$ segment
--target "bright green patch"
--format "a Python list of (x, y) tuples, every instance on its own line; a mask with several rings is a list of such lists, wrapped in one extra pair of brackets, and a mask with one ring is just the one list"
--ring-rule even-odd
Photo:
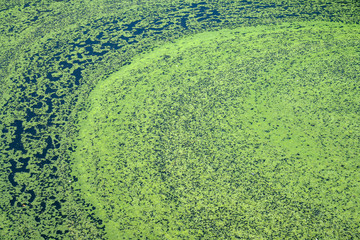
[(359, 177), (357, 159), (360, 153), (359, 103), (360, 99), (358, 84), (360, 67), (359, 42), (359, 27), (350, 25), (345, 27), (335, 23), (313, 22), (280, 25), (276, 27), (251, 27), (198, 34), (164, 46), (150, 53), (138, 56), (134, 61), (98, 84), (89, 97), (90, 104), (86, 118), (80, 122), (81, 128), (74, 157), (74, 170), (85, 198), (95, 206), (97, 215), (104, 221), (109, 239), (191, 239), (231, 239), (235, 237), (257, 239), (334, 239), (350, 235), (359, 225)]

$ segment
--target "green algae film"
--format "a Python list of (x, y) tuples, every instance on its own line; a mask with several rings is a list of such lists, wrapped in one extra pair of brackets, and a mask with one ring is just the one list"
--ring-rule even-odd
[[(327, 1), (309, 0), (299, 1), (295, 0), (234, 1), (167, 0), (155, 1), (74, 0), (68, 1), (49, 0), (43, 1), (18, 0), (8, 1), (0, 1), (0, 188), (0, 239), (103, 239), (104, 230), (101, 219), (93, 214), (94, 206), (83, 199), (78, 189), (74, 189), (77, 179), (69, 165), (70, 156), (74, 148), (72, 140), (77, 134), (77, 120), (73, 118), (87, 103), (87, 97), (97, 82), (130, 62), (135, 55), (193, 33), (246, 26), (273, 25), (284, 22), (309, 21), (322, 20), (330, 22), (337, 22), (346, 28), (346, 24), (360, 23), (360, 4), (355, 0), (335, 0)], [(338, 224), (336, 234), (342, 239), (359, 239), (359, 223), (350, 218), (342, 217), (349, 222)], [(348, 91), (349, 95), (343, 94), (345, 102), (352, 101), (354, 91)], [(348, 77), (354, 79), (359, 78), (356, 71), (345, 70), (344, 73), (352, 73)], [(340, 181), (358, 181), (355, 174)], [(354, 57), (358, 56), (352, 51), (347, 51)], [(356, 70), (358, 60), (353, 61)], [(344, 165), (339, 168), (349, 168), (350, 165)], [(357, 168), (356, 162), (350, 168)], [(343, 51), (340, 43), (338, 51)], [(319, 230), (322, 236), (323, 228)]]
[(315, 22), (286, 24), (275, 27), (252, 27), (204, 33), (187, 37), (149, 53), (138, 56), (132, 63), (99, 83), (90, 95), (87, 115), (80, 123), (81, 128), (73, 165), (84, 197), (96, 207), (95, 213), (104, 221), (108, 239), (234, 239), (337, 239), (350, 236), (347, 232), (355, 232), (359, 224), (359, 176), (357, 164), (359, 153), (359, 108), (360, 96), (358, 87), (359, 71), (359, 28), (351, 25), (345, 27), (334, 23)]

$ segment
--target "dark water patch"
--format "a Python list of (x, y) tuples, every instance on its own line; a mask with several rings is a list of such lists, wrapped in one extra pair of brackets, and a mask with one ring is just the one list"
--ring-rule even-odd
[(202, 5), (206, 5), (208, 3), (206, 2), (200, 2), (198, 3), (191, 3), (189, 6), (189, 8), (197, 8)]
[(55, 93), (57, 90), (58, 89), (54, 89), (49, 86), (46, 86), (45, 94)]
[(40, 18), (37, 16), (34, 17), (34, 18), (29, 21), (34, 22)]
[(62, 66), (62, 70), (69, 69), (71, 69), (73, 66), (73, 64), (66, 61), (63, 61), (59, 62), (59, 65)]
[(84, 45), (82, 44), (77, 45), (80, 47), (82, 46), (96, 44), (100, 44), (101, 42), (96, 40), (94, 41), (89, 38), (85, 41), (85, 44)]
[(51, 98), (47, 98), (45, 101), (45, 102), (47, 106), (46, 114), (47, 113), (51, 113), (53, 110), (53, 106), (52, 99)]
[(137, 24), (140, 22), (141, 22), (141, 20), (137, 20), (133, 22), (132, 22), (129, 24), (125, 24), (124, 27), (124, 31), (132, 31), (133, 29), (136, 25)]
[(52, 205), (54, 206), (56, 210), (60, 210), (61, 208), (61, 203), (59, 201), (55, 201)]
[(40, 204), (41, 210), (40, 208), (39, 215), (40, 215), (45, 212), (46, 208), (47, 205), (45, 201), (41, 202)]
[(9, 146), (8, 150), (11, 150), (20, 151), (25, 154), (27, 152), (24, 148), (22, 141), (21, 143), (22, 137), (22, 135), (24, 130), (23, 125), (23, 121), (19, 120), (15, 120), (13, 124), (11, 125), (15, 127), (15, 131), (13, 135), (16, 136), (12, 139), (14, 140), (9, 144)]
[[(46, 145), (45, 149), (44, 147), (41, 154), (38, 153), (34, 155), (36, 157), (40, 159), (45, 159), (46, 155), (49, 150), (54, 148), (52, 140), (53, 139), (49, 136), (48, 136), (45, 141)], [(50, 164), (50, 161), (49, 160), (45, 160), (48, 161)]]
[(146, 30), (143, 28), (137, 28), (134, 33), (134, 35), (140, 35)]
[(46, 122), (46, 124), (48, 127), (52, 126), (56, 125), (54, 126), (59, 126), (60, 128), (60, 125), (58, 124), (54, 124), (55, 121), (57, 117), (58, 116), (54, 113), (52, 113), (48, 118)]
[[(31, 170), (27, 169), (27, 168), (30, 158), (20, 158), (18, 162), (13, 160), (12, 159), (9, 161), (11, 165), (10, 170), (11, 168), (11, 172), (8, 177), (9, 181), (13, 187), (16, 187), (18, 184), (14, 179), (16, 173), (25, 172), (27, 173)], [(22, 165), (21, 167), (17, 166), (20, 165), (19, 162), (23, 164)]]
[(185, 16), (181, 18), (181, 26), (186, 29), (188, 29), (187, 24), (186, 26), (186, 22), (188, 19), (189, 15), (185, 15)]
[(103, 36), (104, 34), (104, 32), (101, 32), (95, 37), (100, 40)]
[(123, 46), (124, 45), (120, 45), (116, 43), (106, 42), (101, 45), (101, 49), (109, 49), (110, 47), (110, 50), (117, 50), (122, 48)]
[[(38, 102), (30, 107), (34, 108), (32, 109), (41, 109), (43, 106), (43, 102)], [(42, 99), (43, 98), (38, 99), (41, 101)]]
[(36, 135), (37, 133), (35, 127), (34, 126), (30, 128), (25, 130), (25, 134), (26, 133), (33, 135)]
[(78, 68), (74, 70), (73, 73), (70, 74), (73, 75), (75, 78), (75, 82), (74, 82), (76, 86), (80, 85), (80, 81), (82, 78), (82, 72), (83, 68)]

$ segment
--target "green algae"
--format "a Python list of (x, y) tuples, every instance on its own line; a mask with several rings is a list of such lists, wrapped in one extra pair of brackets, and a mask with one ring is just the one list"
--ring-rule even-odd
[[(74, 163), (80, 186), (86, 199), (95, 205), (98, 216), (104, 220), (109, 239), (176, 239), (291, 238), (336, 238), (345, 234), (342, 224), (354, 231), (359, 223), (359, 208), (356, 203), (358, 182), (345, 179), (359, 179), (356, 161), (359, 154), (359, 125), (357, 79), (352, 77), (358, 69), (359, 56), (355, 50), (359, 43), (359, 31), (356, 26), (343, 27), (338, 24), (312, 22), (280, 25), (276, 27), (254, 27), (203, 33), (189, 37), (136, 57), (132, 63), (99, 83), (89, 96), (90, 106), (86, 109), (87, 117), (82, 121)], [(343, 51), (337, 51), (340, 44)]]
[[(76, 174), (72, 174), (70, 162), (74, 149), (73, 140), (78, 134), (78, 122), (86, 113), (88, 96), (97, 83), (130, 62), (138, 54), (158, 47), (190, 34), (246, 26), (270, 25), (275, 26), (284, 22), (313, 21), (334, 21), (346, 29), (348, 24), (359, 23), (359, 2), (350, 0), (340, 1), (275, 1), (270, 0), (253, 2), (247, 1), (140, 1), (88, 0), (56, 1), (48, 0), (0, 1), (0, 190), (0, 239), (103, 239), (105, 234), (102, 224), (104, 214), (94, 215), (94, 209), (78, 187)], [(338, 101), (329, 109), (332, 113), (359, 112), (353, 102), (357, 99), (356, 82), (358, 78), (358, 44), (352, 48), (348, 46), (348, 58), (338, 59), (339, 67), (343, 65), (342, 61), (349, 61), (348, 69), (341, 69), (336, 78), (342, 79), (346, 75), (348, 79), (353, 79), (354, 84), (342, 82), (332, 86), (335, 91), (322, 101)], [(325, 223), (319, 227), (318, 235), (330, 238), (353, 239), (359, 236), (358, 221), (353, 219), (356, 209), (353, 215), (341, 212), (334, 201), (334, 207), (324, 213), (315, 209), (312, 213), (320, 215)], [(326, 181), (337, 173), (343, 173), (338, 179), (339, 185), (330, 190), (336, 194), (343, 191), (341, 202), (359, 194), (355, 191), (351, 192), (347, 186), (358, 184), (357, 174), (349, 174), (359, 167), (357, 161), (345, 161), (339, 167), (323, 169), (319, 177)], [(358, 150), (358, 127), (350, 127), (353, 121), (350, 116), (337, 124), (345, 129), (342, 136), (348, 141), (340, 156), (354, 156)], [(263, 229), (257, 227), (255, 219), (251, 218), (245, 232), (251, 239), (262, 234)], [(310, 206), (300, 203), (302, 212), (310, 213)], [(347, 203), (349, 208), (359, 203), (354, 198)], [(321, 181), (311, 181), (311, 187), (320, 187)], [(248, 210), (256, 213), (264, 208), (253, 207)], [(336, 52), (343, 51), (340, 41)], [(290, 229), (301, 236), (301, 230)], [(334, 224), (334, 228), (327, 228), (330, 221)], [(340, 149), (344, 143), (340, 141), (336, 148)], [(297, 215), (291, 219), (305, 220)], [(283, 206), (292, 203), (284, 199)], [(232, 215), (218, 213), (219, 217)], [(338, 96), (337, 88), (344, 91)], [(95, 210), (103, 213), (102, 206)], [(179, 149), (181, 155), (188, 150)], [(333, 134), (328, 128), (324, 133)], [(258, 134), (254, 129), (251, 136)], [(111, 224), (107, 221), (107, 231)], [(324, 35), (319, 31), (313, 34)], [(313, 120), (312, 125), (316, 126), (317, 122)], [(322, 141), (320, 137), (313, 142)], [(291, 145), (284, 149), (291, 150)], [(334, 218), (334, 213), (341, 217)]]

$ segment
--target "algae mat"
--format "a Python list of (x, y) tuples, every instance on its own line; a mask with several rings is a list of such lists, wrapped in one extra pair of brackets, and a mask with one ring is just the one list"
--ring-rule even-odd
[(274, 27), (264, 26), (240, 28), (203, 33), (187, 37), (137, 57), (133, 62), (99, 83), (89, 96), (90, 104), (82, 121), (73, 165), (85, 198), (96, 207), (95, 213), (103, 220), (110, 239), (325, 239), (337, 239), (346, 236), (346, 229), (356, 232), (359, 222), (359, 174), (358, 157), (360, 153), (359, 76), (359, 27), (349, 25), (345, 27), (335, 23), (314, 22), (285, 24)]
[[(360, 21), (360, 3), (353, 0), (271, 0), (251, 1), (205, 0), (3, 0), (0, 6), (0, 239), (111, 239), (122, 234), (134, 239), (158, 238), (162, 239), (209, 238), (282, 239), (287, 238), (360, 239), (357, 192), (359, 163), (356, 159), (359, 141), (356, 120), (358, 95), (359, 63), (358, 25)], [(83, 126), (93, 121), (89, 110), (100, 118), (93, 130)], [(111, 94), (108, 90), (98, 92), (107, 85), (116, 87)], [(135, 78), (115, 76), (130, 71)], [(135, 198), (145, 191), (151, 191), (143, 199)], [(116, 106), (106, 103), (105, 93)], [(103, 137), (87, 137), (86, 131)], [(102, 107), (103, 111), (95, 112), (94, 106)], [(113, 119), (111, 125), (104, 114)], [(117, 190), (109, 184), (118, 184)], [(103, 106), (96, 104), (96, 97)]]

